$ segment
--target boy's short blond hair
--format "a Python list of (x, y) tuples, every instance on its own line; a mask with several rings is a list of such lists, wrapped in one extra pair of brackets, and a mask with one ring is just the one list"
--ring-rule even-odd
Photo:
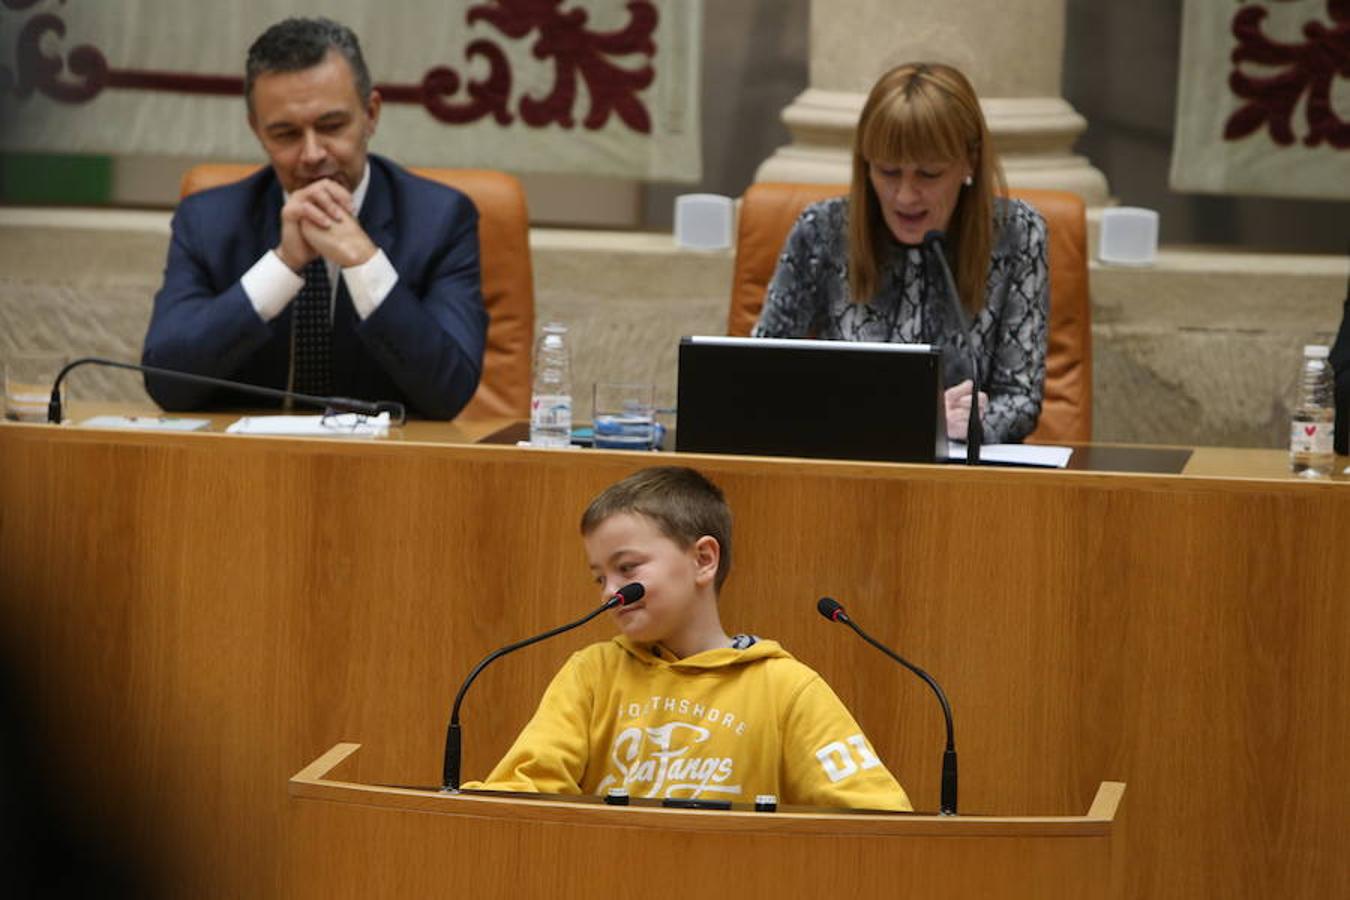
[(714, 585), (719, 592), (731, 568), (732, 513), (720, 488), (696, 470), (687, 467), (661, 466), (641, 470), (607, 488), (594, 498), (581, 518), (580, 529), (583, 536), (589, 535), (610, 517), (623, 513), (640, 515), (654, 522), (663, 534), (686, 550), (703, 536), (711, 536), (719, 543), (720, 555)]

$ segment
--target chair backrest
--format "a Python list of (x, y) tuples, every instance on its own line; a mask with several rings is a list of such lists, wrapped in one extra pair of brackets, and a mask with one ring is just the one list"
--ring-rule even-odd
[[(1051, 300), (1044, 398), (1038, 426), (1027, 440), (1035, 442), (1085, 442), (1091, 440), (1092, 364), (1085, 207), (1081, 197), (1069, 192), (1033, 189), (1011, 189), (1010, 194), (1036, 208), (1047, 221)], [(813, 202), (849, 193), (847, 185), (756, 183), (746, 190), (741, 202), (728, 329), (730, 336), (748, 335), (759, 316), (768, 285), (789, 232), (803, 209)]]
[[(531, 389), (531, 360), (534, 325), (534, 294), (529, 239), (529, 223), (524, 192), (518, 180), (502, 172), (476, 169), (414, 168), (413, 173), (458, 189), (473, 201), (479, 213), (479, 235), (483, 298), (489, 321), (482, 375), (478, 389), (460, 415), (465, 418), (528, 417)], [(180, 196), (237, 181), (257, 171), (258, 165), (213, 163), (194, 166), (184, 175), (180, 187)]]

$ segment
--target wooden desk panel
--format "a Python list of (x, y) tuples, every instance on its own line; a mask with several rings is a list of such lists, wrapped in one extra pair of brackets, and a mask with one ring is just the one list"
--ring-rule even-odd
[[(1131, 784), (1124, 839), (1129, 897), (1326, 897), (1350, 893), (1338, 837), (1350, 826), (1350, 784), (1343, 761), (1350, 734), (1344, 699), (1350, 692), (1350, 487), (1285, 479), (1125, 475), (664, 456), (698, 464), (723, 486), (735, 510), (735, 566), (722, 600), (728, 627), (775, 637), (823, 674), (852, 708), (920, 808), (936, 808), (942, 719), (927, 689), (812, 608), (821, 593), (839, 597), (864, 627), (937, 675), (953, 700), (962, 766), (962, 811), (1005, 815), (1070, 814), (1084, 809), (1103, 776)], [(287, 777), (341, 739), (365, 739), (357, 778), (374, 782), (437, 781), (445, 718), (458, 681), (488, 649), (573, 617), (597, 601), (575, 529), (593, 493), (654, 458), (614, 453), (125, 433), (0, 425), (0, 574), (6, 631), (52, 717), (46, 737), (74, 787), (163, 858), (178, 894), (273, 896), (286, 893)], [(521, 653), (487, 671), (465, 704), (465, 776), (484, 773), (530, 714), (543, 685), (570, 651), (611, 631), (602, 623)]]
[(339, 780), (327, 770), (347, 763), (358, 744), (339, 744), (292, 779), (291, 870), (298, 875), (294, 897), (422, 897), (449, 894), (478, 898), (592, 898), (638, 894), (653, 897), (722, 897), (733, 891), (737, 898), (833, 897), (866, 898), (921, 897), (1092, 900), (1118, 897), (1119, 855), (1112, 852), (1117, 810), (1126, 786), (1102, 783), (1086, 816), (1014, 818), (684, 810), (635, 805), (621, 808), (521, 795), (476, 796), (380, 787)]

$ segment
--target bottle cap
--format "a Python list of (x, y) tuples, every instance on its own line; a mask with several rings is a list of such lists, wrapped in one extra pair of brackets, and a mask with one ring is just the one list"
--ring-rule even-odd
[(755, 796), (755, 810), (761, 812), (771, 812), (776, 811), (778, 799), (774, 794), (760, 794)]
[(1329, 357), (1330, 348), (1325, 345), (1305, 345), (1304, 350), (1305, 358), (1326, 359)]
[(619, 787), (613, 787), (608, 789), (605, 799), (605, 803), (611, 805), (628, 805), (629, 799), (629, 793), (625, 788)]

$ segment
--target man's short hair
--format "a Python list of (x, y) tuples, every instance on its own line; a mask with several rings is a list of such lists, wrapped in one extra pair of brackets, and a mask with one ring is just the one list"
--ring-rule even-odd
[(258, 77), (265, 74), (301, 71), (320, 64), (331, 50), (336, 50), (347, 61), (352, 71), (358, 95), (363, 103), (368, 102), (372, 88), (371, 79), (356, 36), (349, 28), (326, 18), (307, 18), (291, 17), (273, 25), (254, 41), (248, 52), (245, 75), (245, 96), (251, 110), (253, 85)]
[(589, 535), (610, 517), (623, 513), (640, 515), (654, 522), (664, 535), (686, 550), (702, 537), (710, 536), (717, 540), (720, 550), (719, 564), (715, 577), (715, 587), (719, 592), (731, 568), (732, 515), (721, 489), (692, 467), (664, 466), (644, 469), (606, 488), (590, 504), (581, 518), (580, 529), (583, 536)]

